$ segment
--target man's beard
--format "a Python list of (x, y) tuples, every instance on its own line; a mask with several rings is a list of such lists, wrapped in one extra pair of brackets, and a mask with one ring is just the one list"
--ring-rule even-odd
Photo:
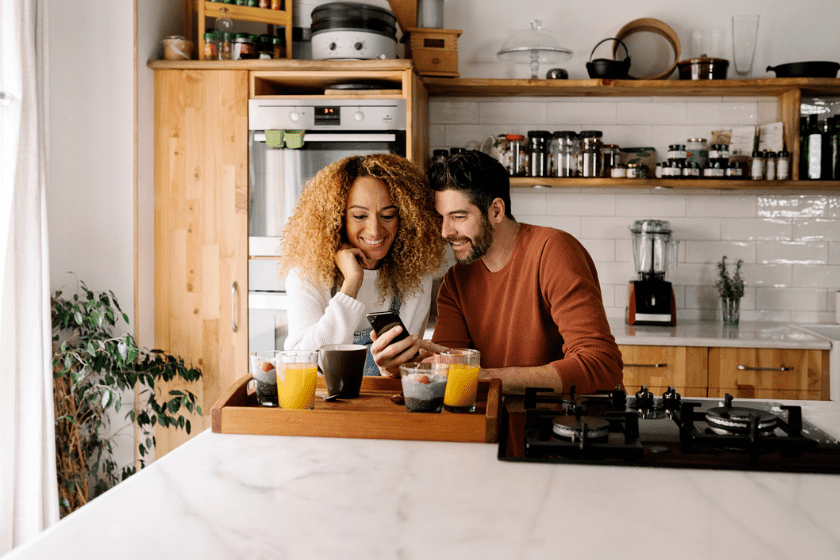
[(458, 264), (467, 265), (472, 263), (486, 254), (492, 244), (494, 232), (489, 220), (486, 215), (482, 215), (481, 222), (481, 228), (475, 239), (463, 237), (464, 238), (447, 238), (448, 242), (459, 241), (465, 239), (469, 239), (472, 249), (469, 254), (464, 258), (460, 259), (455, 255), (455, 259)]

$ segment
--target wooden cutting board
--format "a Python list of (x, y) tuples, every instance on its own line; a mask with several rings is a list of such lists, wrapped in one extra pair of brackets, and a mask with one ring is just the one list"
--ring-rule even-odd
[[(260, 406), (254, 395), (247, 394), (247, 385), (252, 376), (248, 374), (240, 379), (219, 397), (211, 409), (212, 431), (216, 433), (385, 439), (498, 443), (501, 406), (501, 380), (479, 381), (475, 413), (409, 413), (404, 405), (393, 402), (391, 397), (401, 392), (401, 379), (378, 377), (364, 377), (358, 398), (327, 402), (316, 396), (314, 409), (300, 411)], [(323, 383), (320, 379), (316, 392), (326, 393)]]

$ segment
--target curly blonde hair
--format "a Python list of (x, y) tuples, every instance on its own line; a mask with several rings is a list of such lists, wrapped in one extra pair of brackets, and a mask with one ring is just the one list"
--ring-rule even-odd
[(346, 207), (349, 191), (358, 177), (372, 177), (380, 180), (386, 185), (392, 202), (398, 208), (399, 224), (397, 234), (386, 257), (382, 259), (377, 287), (383, 301), (388, 294), (398, 294), (403, 298), (420, 290), (424, 276), (434, 273), (443, 263), (444, 245), (434, 207), (434, 194), (424, 173), (406, 158), (392, 154), (376, 154), (365, 156), (351, 156), (327, 166), (305, 185), (294, 212), (282, 233), (281, 250), (282, 260), (281, 275), (293, 268), (299, 270), (301, 275), (314, 284), (330, 288), (340, 286), (343, 276), (334, 261), (334, 255), (345, 237)]

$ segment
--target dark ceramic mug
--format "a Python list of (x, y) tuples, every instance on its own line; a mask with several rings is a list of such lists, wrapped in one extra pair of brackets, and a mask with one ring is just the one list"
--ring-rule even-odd
[(324, 375), (328, 396), (337, 395), (341, 398), (354, 398), (358, 397), (364, 373), (364, 369), (367, 353), (367, 347), (363, 345), (351, 344), (334, 344), (322, 346), (319, 350), (320, 360), (319, 367)]

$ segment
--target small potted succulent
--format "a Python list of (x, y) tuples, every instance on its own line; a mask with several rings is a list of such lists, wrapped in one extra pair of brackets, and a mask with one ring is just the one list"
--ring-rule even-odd
[(718, 264), (719, 274), (719, 278), (716, 283), (722, 302), (722, 316), (724, 325), (738, 325), (740, 314), (740, 301), (744, 294), (744, 288), (745, 284), (741, 272), (743, 260), (739, 259), (736, 263), (734, 275), (730, 276), (727, 270), (727, 257), (723, 256), (721, 261)]

